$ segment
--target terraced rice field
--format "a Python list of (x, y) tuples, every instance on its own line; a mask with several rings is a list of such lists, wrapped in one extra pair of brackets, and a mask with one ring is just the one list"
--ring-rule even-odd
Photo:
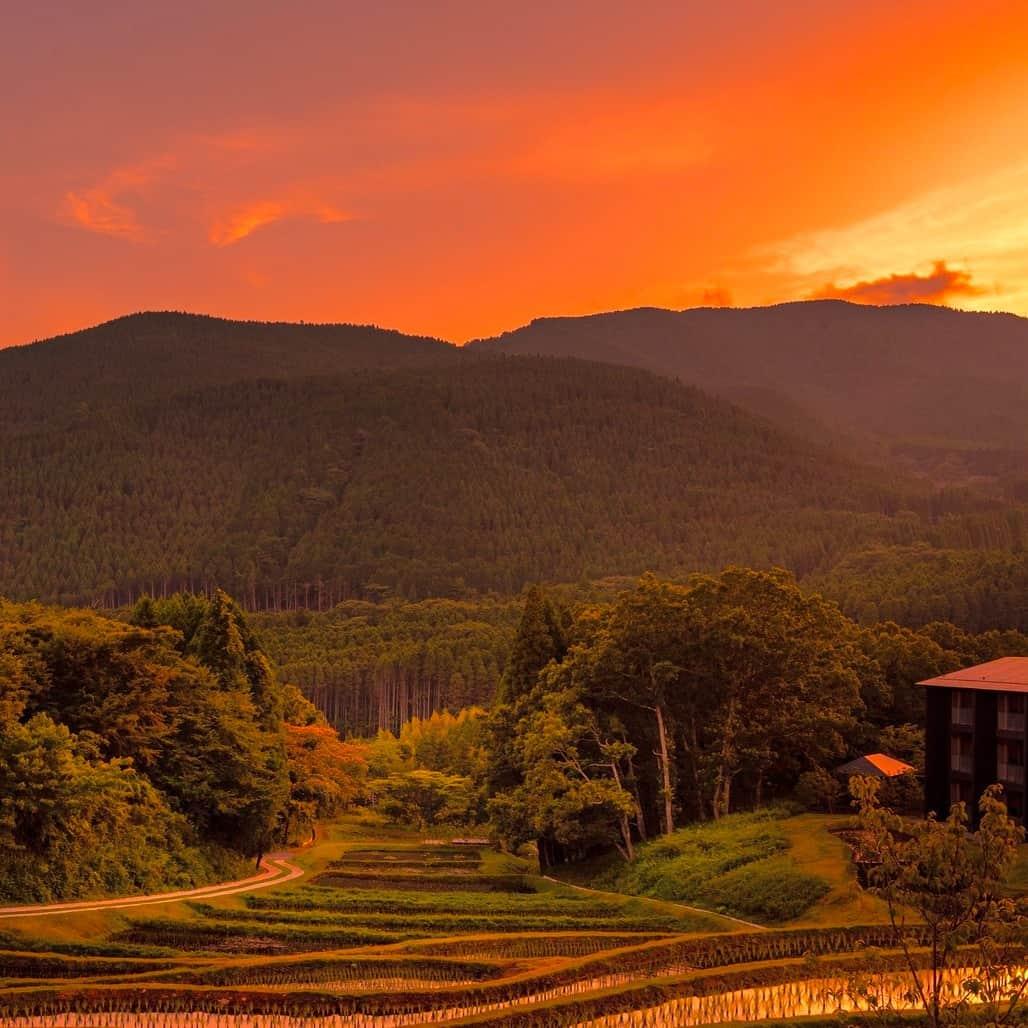
[[(846, 983), (865, 945), (888, 948), (892, 939), (884, 926), (755, 932), (723, 918), (661, 904), (556, 887), (476, 847), (408, 842), (348, 848), (314, 877), (280, 889), (247, 895), (241, 905), (196, 901), (191, 919), (136, 917), (96, 946), (98, 957), (51, 952), (0, 952), (0, 1023), (6, 1028), (262, 1028), (386, 1028), (427, 1024), (547, 1026), (685, 1025), (861, 1010), (860, 1001), (846, 995)], [(820, 957), (817, 974), (811, 974), (810, 955)], [(898, 977), (884, 989), (900, 990)]]

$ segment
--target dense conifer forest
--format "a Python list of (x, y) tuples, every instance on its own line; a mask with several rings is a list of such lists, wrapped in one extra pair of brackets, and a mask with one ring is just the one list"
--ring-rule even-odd
[(915, 471), (936, 482), (984, 484), (1001, 496), (1024, 499), (1028, 485), (1028, 388), (1025, 384), (1025, 355), (1028, 350), (1028, 319), (1008, 314), (967, 312), (930, 305), (862, 306), (835, 300), (819, 300), (748, 309), (630, 310), (573, 318), (541, 318), (524, 327), (471, 345), (478, 352), (571, 356), (644, 367), (672, 375), (726, 397), (794, 433), (817, 439), (831, 438), (848, 450), (892, 466)]
[(926, 544), (933, 548), (1013, 550), (1024, 543), (1023, 511), (969, 491), (935, 492), (924, 482), (869, 466), (786, 432), (724, 401), (650, 372), (567, 359), (464, 356), (445, 344), (366, 329), (301, 326), (253, 326), (175, 315), (129, 318), (76, 336), (1, 354), (0, 580), (9, 597), (119, 607), (142, 595), (225, 587), (248, 610), (329, 609), (342, 600), (516, 595), (528, 581), (577, 582), (653, 570), (680, 575), (733, 563), (786, 567), (801, 577), (827, 573), (846, 557), (870, 547)]
[(331, 722), (351, 734), (369, 736), (381, 729), (396, 731), (407, 719), (430, 717), (433, 711), (461, 709), (490, 702), (494, 694), (521, 611), (521, 599), (483, 599), (476, 601), (439, 599), (411, 602), (393, 599), (379, 603), (356, 600), (344, 601), (328, 612), (301, 611), (257, 614), (252, 619), (284, 679), (299, 686)]

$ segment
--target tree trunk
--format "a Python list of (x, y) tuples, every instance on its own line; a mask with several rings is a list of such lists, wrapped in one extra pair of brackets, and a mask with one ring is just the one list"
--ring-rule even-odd
[(729, 704), (722, 735), (720, 759), (715, 781), (712, 803), (712, 813), (715, 821), (729, 813), (731, 796), (731, 781), (735, 773), (732, 767), (736, 704), (734, 696)]
[(665, 724), (663, 714), (662, 707), (659, 705), (654, 708), (656, 716), (660, 743), (660, 757), (662, 773), (665, 825), (665, 834), (670, 834), (674, 831), (673, 810), (673, 800), (670, 775), (670, 765)]
[(629, 758), (629, 768), (632, 785), (632, 791), (635, 803), (636, 811), (636, 822), (641, 842), (645, 843), (648, 837), (639, 786), (638, 777), (635, 772), (634, 764)]
[(689, 733), (687, 747), (690, 757), (690, 767), (698, 820), (702, 821), (706, 820), (706, 800), (703, 791), (699, 768), (699, 756), (700, 750), (695, 717), (689, 719)]
[[(618, 847), (627, 862), (631, 862), (634, 858), (634, 854), (629, 817), (627, 813), (620, 815), (619, 826), (624, 845), (623, 849)], [(615, 783), (620, 790), (625, 791), (616, 760), (612, 760), (610, 764)]]

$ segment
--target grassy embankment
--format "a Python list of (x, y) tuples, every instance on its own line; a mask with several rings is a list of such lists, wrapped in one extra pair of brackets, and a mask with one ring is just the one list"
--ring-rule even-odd
[(847, 818), (811, 814), (789, 817), (771, 809), (752, 813), (733, 814), (716, 822), (693, 824), (637, 848), (636, 860), (627, 865), (614, 855), (557, 871), (557, 877), (570, 883), (623, 894), (645, 896), (690, 905), (764, 925), (841, 925), (885, 923), (884, 906), (857, 886), (849, 847), (829, 830), (847, 824)]

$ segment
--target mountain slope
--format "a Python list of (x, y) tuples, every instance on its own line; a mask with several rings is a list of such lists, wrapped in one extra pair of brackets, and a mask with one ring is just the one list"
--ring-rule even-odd
[(481, 352), (570, 356), (645, 367), (715, 391), (760, 413), (784, 412), (780, 423), (793, 429), (808, 421), (807, 431), (840, 433), (871, 454), (878, 445), (897, 463), (915, 467), (944, 481), (997, 476), (991, 462), (965, 450), (1003, 450), (1003, 459), (993, 456), (1008, 477), (1028, 474), (1028, 320), (1010, 315), (971, 313), (924, 305), (876, 308), (835, 301), (812, 301), (752, 309), (631, 310), (587, 317), (540, 319), (516, 331), (470, 345)]
[(130, 315), (86, 330), (29, 345), (0, 350), (0, 430), (22, 430), (53, 421), (54, 417), (89, 419), (99, 406), (121, 403), (129, 394), (137, 400), (158, 399), (186, 389), (260, 378), (289, 379), (363, 369), (409, 367), (452, 361), (459, 351), (450, 344), (426, 337), (409, 336), (371, 326), (244, 322), (170, 312)]
[[(927, 491), (791, 438), (725, 402), (644, 371), (572, 360), (458, 357), (442, 367), (361, 372), (311, 380), (240, 382), (105, 409), (68, 432), (63, 424), (10, 436), (0, 452), (0, 580), (10, 596), (123, 604), (140, 591), (219, 583), (253, 608), (325, 603), (347, 595), (455, 595), (484, 590), (517, 592), (527, 580), (580, 580), (656, 569), (670, 572), (717, 568), (729, 561), (784, 564), (804, 573), (830, 565), (843, 554), (874, 542), (907, 543), (924, 538), (940, 508)], [(962, 545), (960, 518), (946, 522), (951, 544)], [(981, 515), (1011, 531), (1004, 512)]]

